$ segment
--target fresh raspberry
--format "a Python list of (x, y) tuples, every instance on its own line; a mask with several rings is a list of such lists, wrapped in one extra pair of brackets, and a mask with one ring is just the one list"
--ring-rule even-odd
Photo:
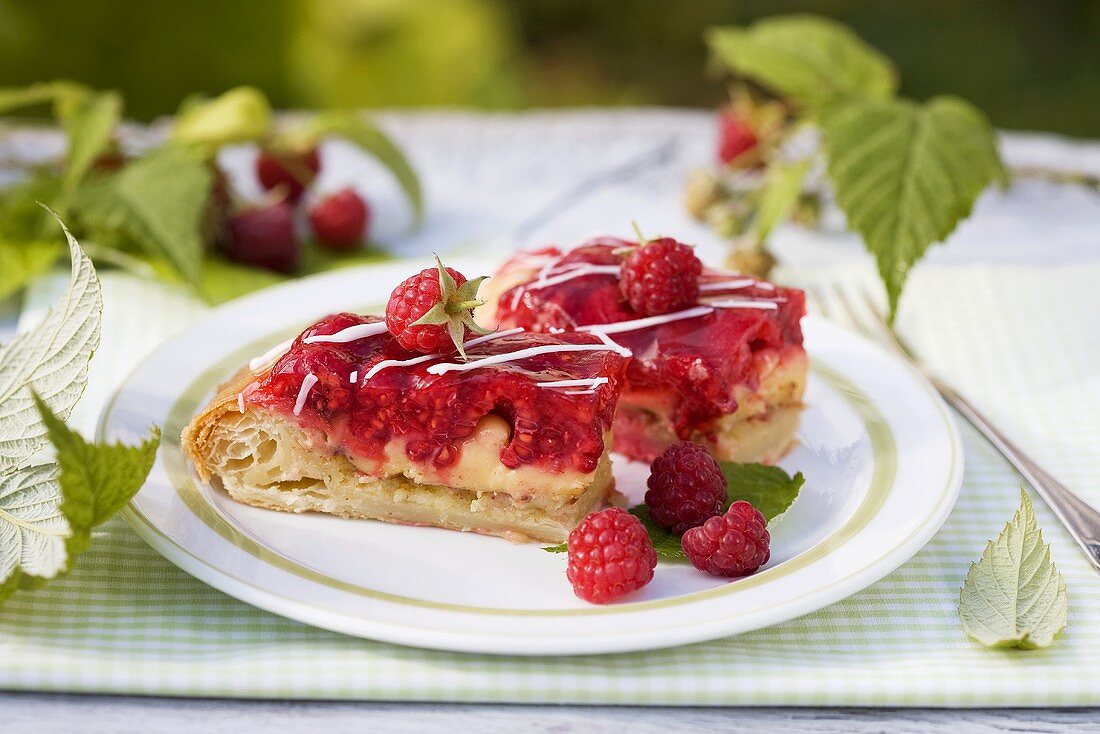
[(267, 206), (247, 209), (229, 218), (226, 223), (227, 237), (223, 248), (230, 259), (246, 264), (285, 273), (291, 273), (298, 269), (300, 254), (299, 244), (296, 237), (292, 205), (284, 200)]
[(670, 238), (660, 238), (648, 242), (632, 251), (623, 262), (619, 289), (635, 311), (646, 316), (655, 316), (686, 308), (695, 302), (699, 294), (698, 278), (702, 271), (702, 264), (691, 247)]
[(484, 277), (468, 281), (462, 274), (451, 268), (445, 268), (437, 256), (437, 267), (425, 269), (404, 281), (392, 291), (386, 309), (387, 329), (403, 348), (426, 353), (459, 351), (465, 357), (462, 343), (471, 334), (490, 334), (473, 321), (473, 309), (482, 304), (476, 297), (477, 289)]
[(656, 524), (678, 535), (704, 523), (707, 519), (721, 514), (727, 497), (727, 482), (717, 462), (705, 447), (688, 441), (684, 441), (669, 446), (652, 463), (645, 500), (651, 517)]
[(282, 185), (286, 193), (286, 198), (293, 202), (298, 200), (320, 171), (320, 160), (318, 150), (315, 146), (301, 152), (290, 152), (262, 150), (256, 161), (256, 174), (263, 188), (268, 191)]
[(335, 250), (344, 250), (353, 248), (365, 237), (370, 215), (370, 211), (366, 202), (351, 188), (346, 188), (322, 199), (311, 207), (309, 213), (309, 222), (320, 244)]
[(607, 603), (643, 587), (651, 581), (657, 561), (656, 554), (647, 532), (639, 519), (620, 508), (610, 508), (587, 515), (569, 535), (567, 576), (578, 597), (592, 603)]
[(712, 575), (732, 578), (752, 574), (770, 559), (770, 537), (764, 516), (747, 501), (737, 501), (732, 504), (725, 514), (708, 519), (701, 526), (687, 530), (681, 540), (682, 549), (695, 567)]
[(719, 117), (719, 133), (718, 156), (721, 163), (729, 164), (742, 155), (756, 147), (759, 141), (755, 132), (748, 122), (731, 110), (724, 110)]

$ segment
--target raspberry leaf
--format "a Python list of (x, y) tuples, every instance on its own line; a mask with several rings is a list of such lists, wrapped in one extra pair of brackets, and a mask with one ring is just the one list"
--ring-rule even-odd
[(747, 27), (715, 27), (706, 32), (706, 41), (715, 59), (736, 76), (751, 80), (779, 95), (809, 107), (818, 107), (848, 96), (887, 97), (894, 93), (898, 84), (897, 74), (889, 60), (843, 25), (830, 19), (801, 15), (768, 17)]
[(718, 462), (727, 481), (728, 489), (726, 507), (739, 500), (747, 501), (763, 514), (766, 520), (770, 522), (784, 513), (796, 499), (805, 480), (800, 471), (792, 477), (779, 467), (750, 463)]
[(810, 160), (804, 160), (796, 162), (775, 161), (767, 167), (763, 186), (759, 193), (759, 198), (754, 214), (751, 227), (753, 238), (758, 242), (763, 242), (777, 225), (788, 219), (795, 209), (802, 193), (804, 180), (810, 169)]
[(860, 233), (868, 250), (875, 256), (888, 296), (891, 320), (896, 311), (900, 294), (911, 266), (920, 259), (931, 244), (944, 240), (968, 214), (978, 196), (992, 181), (1005, 179), (992, 128), (980, 111), (961, 99), (938, 96), (921, 105), (904, 99), (854, 99), (833, 105), (820, 116), (828, 162), (827, 170), (836, 192), (837, 203), (847, 216), (848, 226)]
[(268, 99), (264, 93), (253, 87), (242, 86), (231, 89), (217, 97), (207, 100), (193, 97), (186, 99), (179, 109), (171, 134), (172, 139), (179, 142), (201, 146), (211, 151), (225, 144), (258, 141), (268, 134), (271, 126), (272, 113)]
[(72, 274), (68, 289), (57, 304), (37, 327), (17, 335), (11, 342), (0, 349), (0, 474), (18, 469), (49, 444), (45, 426), (35, 407), (32, 392), (37, 393), (53, 411), (63, 417), (67, 416), (83, 392), (87, 378), (88, 362), (99, 343), (102, 302), (100, 287), (93, 265), (69, 232), (61, 225), (68, 242), (72, 266)]
[(649, 534), (650, 539), (659, 558), (670, 561), (686, 561), (687, 559), (681, 545), (680, 537), (657, 525), (652, 519), (647, 505), (641, 504), (629, 509), (629, 512), (641, 521)]
[(987, 647), (1030, 649), (1048, 647), (1067, 624), (1068, 602), (1064, 579), (1051, 560), (1049, 544), (1044, 543), (1031, 502), (1022, 488), (1020, 507), (995, 541), (989, 541), (979, 561), (971, 565), (960, 594), (959, 615), (966, 634), (975, 641)]
[(121, 119), (122, 101), (120, 95), (114, 92), (89, 94), (74, 105), (71, 113), (64, 118), (62, 124), (68, 139), (68, 148), (65, 171), (62, 177), (62, 187), (66, 197), (70, 196), (91, 168), (97, 158), (113, 144), (114, 134)]
[(202, 223), (213, 180), (211, 171), (198, 151), (175, 145), (169, 145), (154, 150), (104, 181), (81, 187), (78, 204), (80, 215), (95, 233), (122, 232), (150, 255), (166, 260), (184, 281), (198, 288), (200, 284), (204, 247)]

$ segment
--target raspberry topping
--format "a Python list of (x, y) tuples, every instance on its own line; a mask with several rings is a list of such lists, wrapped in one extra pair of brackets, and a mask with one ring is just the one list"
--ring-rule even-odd
[(687, 530), (681, 540), (683, 550), (695, 567), (712, 575), (732, 578), (752, 574), (770, 559), (770, 537), (764, 516), (747, 501), (737, 501), (732, 504), (725, 514), (709, 518), (701, 526)]
[[(275, 410), (308, 429), (313, 429), (354, 457), (380, 461), (397, 446), (413, 461), (435, 468), (441, 478), (460, 456), (463, 442), (472, 435), (482, 419), (491, 415), (506, 422), (510, 430), (499, 460), (510, 469), (531, 463), (549, 471), (594, 471), (603, 455), (605, 436), (610, 429), (627, 359), (611, 350), (555, 351), (466, 371), (428, 372), (433, 367), (450, 358), (428, 359), (404, 348), (388, 332), (347, 342), (315, 340), (357, 326), (380, 323), (378, 318), (345, 313), (331, 315), (305, 330), (245, 396), (245, 401)], [(571, 333), (558, 335), (523, 333), (501, 336), (468, 348), (470, 360), (510, 354), (530, 347), (572, 345), (604, 346), (593, 334)], [(540, 383), (564, 380), (592, 380), (603, 377), (609, 381), (593, 390), (540, 386)], [(309, 374), (318, 380), (307, 388), (300, 411), (293, 411)]]
[(721, 514), (727, 497), (727, 482), (718, 464), (707, 449), (701, 445), (685, 441), (671, 445), (652, 462), (645, 498), (651, 517), (656, 524), (678, 535), (704, 523), (707, 519)]
[(586, 601), (599, 604), (610, 602), (643, 587), (651, 581), (657, 561), (656, 553), (645, 528), (637, 518), (620, 508), (609, 508), (589, 515), (569, 534), (567, 576), (577, 596)]
[(354, 248), (366, 235), (370, 214), (369, 206), (352, 188), (346, 188), (322, 199), (310, 207), (309, 220), (311, 227), (319, 242), (332, 249), (339, 250)]
[(298, 269), (300, 253), (295, 231), (292, 205), (284, 200), (270, 205), (245, 210), (229, 218), (226, 224), (227, 237), (224, 246), (225, 253), (231, 260), (284, 273), (291, 273)]
[(687, 308), (694, 304), (699, 294), (698, 279), (702, 271), (702, 264), (691, 247), (670, 238), (652, 240), (633, 250), (622, 264), (620, 287), (623, 295), (635, 312), (644, 316), (655, 316)]
[(745, 119), (732, 110), (724, 110), (719, 117), (719, 132), (718, 155), (719, 161), (724, 164), (729, 164), (745, 153), (755, 148), (759, 142), (758, 137), (753, 129)]
[(261, 151), (256, 161), (256, 174), (264, 190), (271, 190), (280, 186), (285, 190), (286, 198), (293, 202), (298, 200), (320, 171), (320, 161), (318, 150), (315, 146), (301, 152), (290, 152), (266, 150)]
[(478, 326), (473, 319), (473, 309), (485, 302), (476, 299), (476, 294), (483, 277), (469, 281), (458, 271), (445, 267), (436, 256), (437, 267), (425, 269), (402, 282), (392, 292), (386, 308), (386, 323), (389, 331), (403, 347), (423, 353), (450, 352), (456, 349), (465, 356), (463, 345), (471, 333), (485, 336), (491, 332)]

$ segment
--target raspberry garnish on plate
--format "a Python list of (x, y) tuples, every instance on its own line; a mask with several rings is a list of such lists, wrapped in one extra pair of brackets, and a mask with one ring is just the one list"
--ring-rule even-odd
[(636, 312), (644, 316), (656, 316), (688, 308), (696, 302), (699, 292), (698, 279), (702, 271), (702, 264), (692, 248), (671, 238), (660, 238), (646, 242), (632, 251), (623, 262), (619, 284), (622, 294)]
[(759, 139), (756, 132), (745, 117), (732, 109), (727, 109), (720, 113), (719, 122), (718, 158), (721, 163), (729, 164), (758, 145)]
[(448, 353), (456, 349), (465, 358), (463, 343), (469, 334), (485, 335), (492, 332), (477, 325), (473, 317), (473, 310), (485, 302), (477, 299), (477, 290), (485, 276), (468, 281), (459, 271), (445, 267), (437, 256), (437, 267), (425, 269), (405, 280), (393, 290), (387, 305), (385, 318), (388, 329), (402, 347), (427, 354), (438, 352)]
[(652, 580), (657, 557), (648, 533), (639, 519), (619, 508), (610, 508), (587, 515), (569, 535), (567, 576), (579, 598), (592, 603), (607, 603), (643, 587)]
[(764, 516), (747, 501), (737, 501), (732, 504), (725, 514), (710, 518), (700, 526), (686, 531), (681, 540), (682, 547), (688, 558), (695, 567), (712, 575), (733, 578), (752, 574), (770, 559), (770, 536)]
[(652, 463), (645, 500), (652, 520), (658, 525), (677, 535), (704, 523), (707, 519), (721, 514), (727, 498), (727, 482), (717, 462), (704, 446), (683, 440), (666, 448)]
[(370, 215), (370, 209), (366, 202), (352, 188), (346, 188), (327, 196), (314, 203), (309, 212), (310, 225), (320, 244), (327, 246), (331, 249), (342, 250), (352, 248), (365, 237)]

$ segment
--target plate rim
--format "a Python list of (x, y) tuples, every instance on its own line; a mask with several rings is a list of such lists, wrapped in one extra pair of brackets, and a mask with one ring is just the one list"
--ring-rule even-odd
[[(940, 498), (909, 536), (864, 566), (797, 597), (727, 620), (704, 620), (699, 623), (667, 629), (661, 639), (622, 640), (608, 634), (594, 650), (589, 636), (579, 637), (586, 642), (574, 648), (556, 643), (550, 653), (544, 644), (519, 644), (513, 635), (498, 641), (481, 636), (358, 618), (353, 623), (338, 611), (310, 604), (238, 578), (199, 557), (163, 533), (131, 502), (122, 512), (124, 519), (141, 538), (169, 561), (209, 585), (257, 607), (302, 622), (353, 635), (414, 646), (464, 652), (513, 655), (610, 653), (662, 648), (739, 633), (785, 621), (832, 604), (884, 577), (918, 552), (942, 526), (954, 506), (960, 490), (965, 460), (958, 428), (945, 403), (918, 371), (876, 344), (851, 331), (815, 317), (807, 317), (863, 343), (908, 373), (937, 409), (946, 429), (952, 460)], [(171, 344), (218, 317), (220, 306), (149, 353), (114, 390), (100, 415), (96, 433), (99, 440), (105, 439), (114, 405), (143, 367)], [(495, 610), (497, 614), (520, 616), (568, 616), (561, 614), (611, 614), (653, 610), (666, 602), (707, 592), (698, 592), (665, 599), (614, 605), (594, 610)], [(267, 299), (286, 289), (301, 287), (302, 280), (224, 304), (237, 307), (256, 298)], [(351, 271), (375, 271), (395, 263), (381, 263), (307, 279), (314, 283), (332, 276), (347, 277)], [(449, 609), (454, 606), (443, 602), (444, 612), (485, 614), (488, 608)], [(775, 569), (780, 569), (833, 538), (832, 534)], [(183, 399), (177, 395), (172, 402), (173, 408)], [(268, 332), (267, 339), (287, 328)], [(891, 488), (896, 480), (896, 475), (890, 478)], [(178, 491), (170, 477), (169, 485)], [(687, 599), (683, 603), (705, 600)]]

